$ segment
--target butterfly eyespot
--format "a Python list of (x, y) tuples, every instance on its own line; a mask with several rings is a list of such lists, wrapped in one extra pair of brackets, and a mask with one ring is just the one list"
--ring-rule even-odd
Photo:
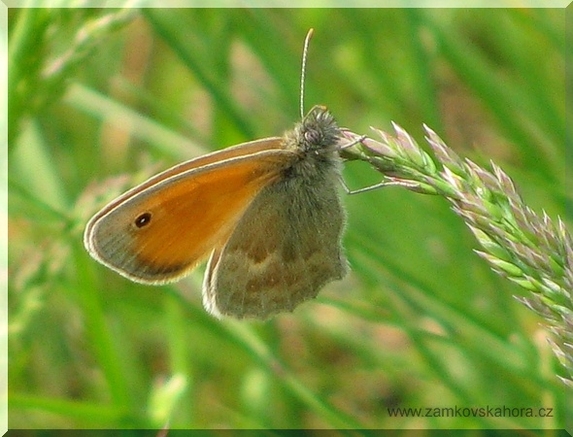
[(145, 212), (136, 217), (134, 224), (137, 228), (142, 228), (146, 226), (151, 222), (151, 218), (152, 216), (150, 212)]

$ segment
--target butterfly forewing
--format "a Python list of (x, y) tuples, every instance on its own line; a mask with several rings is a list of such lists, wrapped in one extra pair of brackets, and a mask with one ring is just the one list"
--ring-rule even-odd
[[(271, 150), (261, 151), (242, 156), (233, 156), (226, 160), (205, 164), (206, 160), (201, 158), (199, 166), (191, 165), (194, 161), (178, 166), (180, 171), (169, 170), (156, 177), (152, 186), (147, 181), (126, 195), (119, 209), (111, 205), (93, 218), (86, 230), (86, 247), (95, 258), (123, 275), (139, 282), (160, 283), (177, 279), (189, 271), (215, 247), (227, 239), (236, 223), (257, 193), (278, 175), (292, 153), (270, 146)], [(280, 146), (280, 139), (272, 139), (272, 146)]]

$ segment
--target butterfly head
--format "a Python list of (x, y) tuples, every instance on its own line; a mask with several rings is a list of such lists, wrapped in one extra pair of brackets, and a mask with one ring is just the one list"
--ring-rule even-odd
[(302, 121), (298, 123), (293, 130), (286, 134), (286, 147), (298, 150), (303, 155), (311, 154), (316, 155), (331, 154), (336, 151), (338, 142), (340, 138), (340, 130), (334, 118), (324, 106), (314, 106), (307, 114)]

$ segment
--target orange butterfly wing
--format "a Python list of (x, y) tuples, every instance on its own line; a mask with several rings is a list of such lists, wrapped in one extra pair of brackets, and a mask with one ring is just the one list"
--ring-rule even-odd
[(87, 226), (84, 237), (85, 246), (92, 256), (112, 269), (133, 280), (146, 283), (163, 283), (179, 279), (191, 270), (217, 246), (223, 244), (244, 212), (258, 192), (265, 186), (274, 181), (282, 169), (289, 165), (295, 154), (282, 148), (282, 138), (268, 138), (212, 153), (175, 166), (141, 184), (113, 201), (94, 216)]

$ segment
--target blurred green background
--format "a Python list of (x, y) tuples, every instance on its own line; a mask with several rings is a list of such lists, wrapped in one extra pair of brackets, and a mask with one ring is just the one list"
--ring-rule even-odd
[[(563, 373), (552, 353), (541, 320), (512, 298), (524, 292), (495, 275), (473, 251), (478, 244), (444, 199), (389, 188), (343, 198), (349, 213), (344, 243), (353, 271), (345, 280), (328, 285), (315, 300), (265, 322), (215, 320), (201, 306), (202, 267), (178, 285), (155, 287), (134, 284), (92, 261), (82, 246), (84, 224), (105, 202), (159, 170), (202, 153), (252, 139), (281, 134), (299, 119), (300, 58), (307, 29), (315, 28), (307, 65), (306, 110), (315, 104), (326, 104), (342, 126), (367, 135), (370, 125), (389, 131), (393, 120), (423, 142), (422, 123), (428, 124), (459, 154), (486, 166), (491, 159), (515, 179), (529, 205), (571, 225), (571, 187), (566, 186), (565, 113), (565, 9), (169, 9), (119, 10), (93, 9), (10, 9), (9, 14), (10, 47), (9, 239), (9, 427), (114, 428), (281, 428), (572, 428), (573, 396), (555, 376)], [(512, 408), (502, 417), (450, 417), (447, 411), (433, 411), (433, 417), (392, 416), (395, 408), (475, 408)], [(347, 186), (357, 188), (379, 181), (379, 175), (361, 163), (349, 163), (344, 173)], [(538, 408), (551, 409), (550, 417), (540, 417)]]

